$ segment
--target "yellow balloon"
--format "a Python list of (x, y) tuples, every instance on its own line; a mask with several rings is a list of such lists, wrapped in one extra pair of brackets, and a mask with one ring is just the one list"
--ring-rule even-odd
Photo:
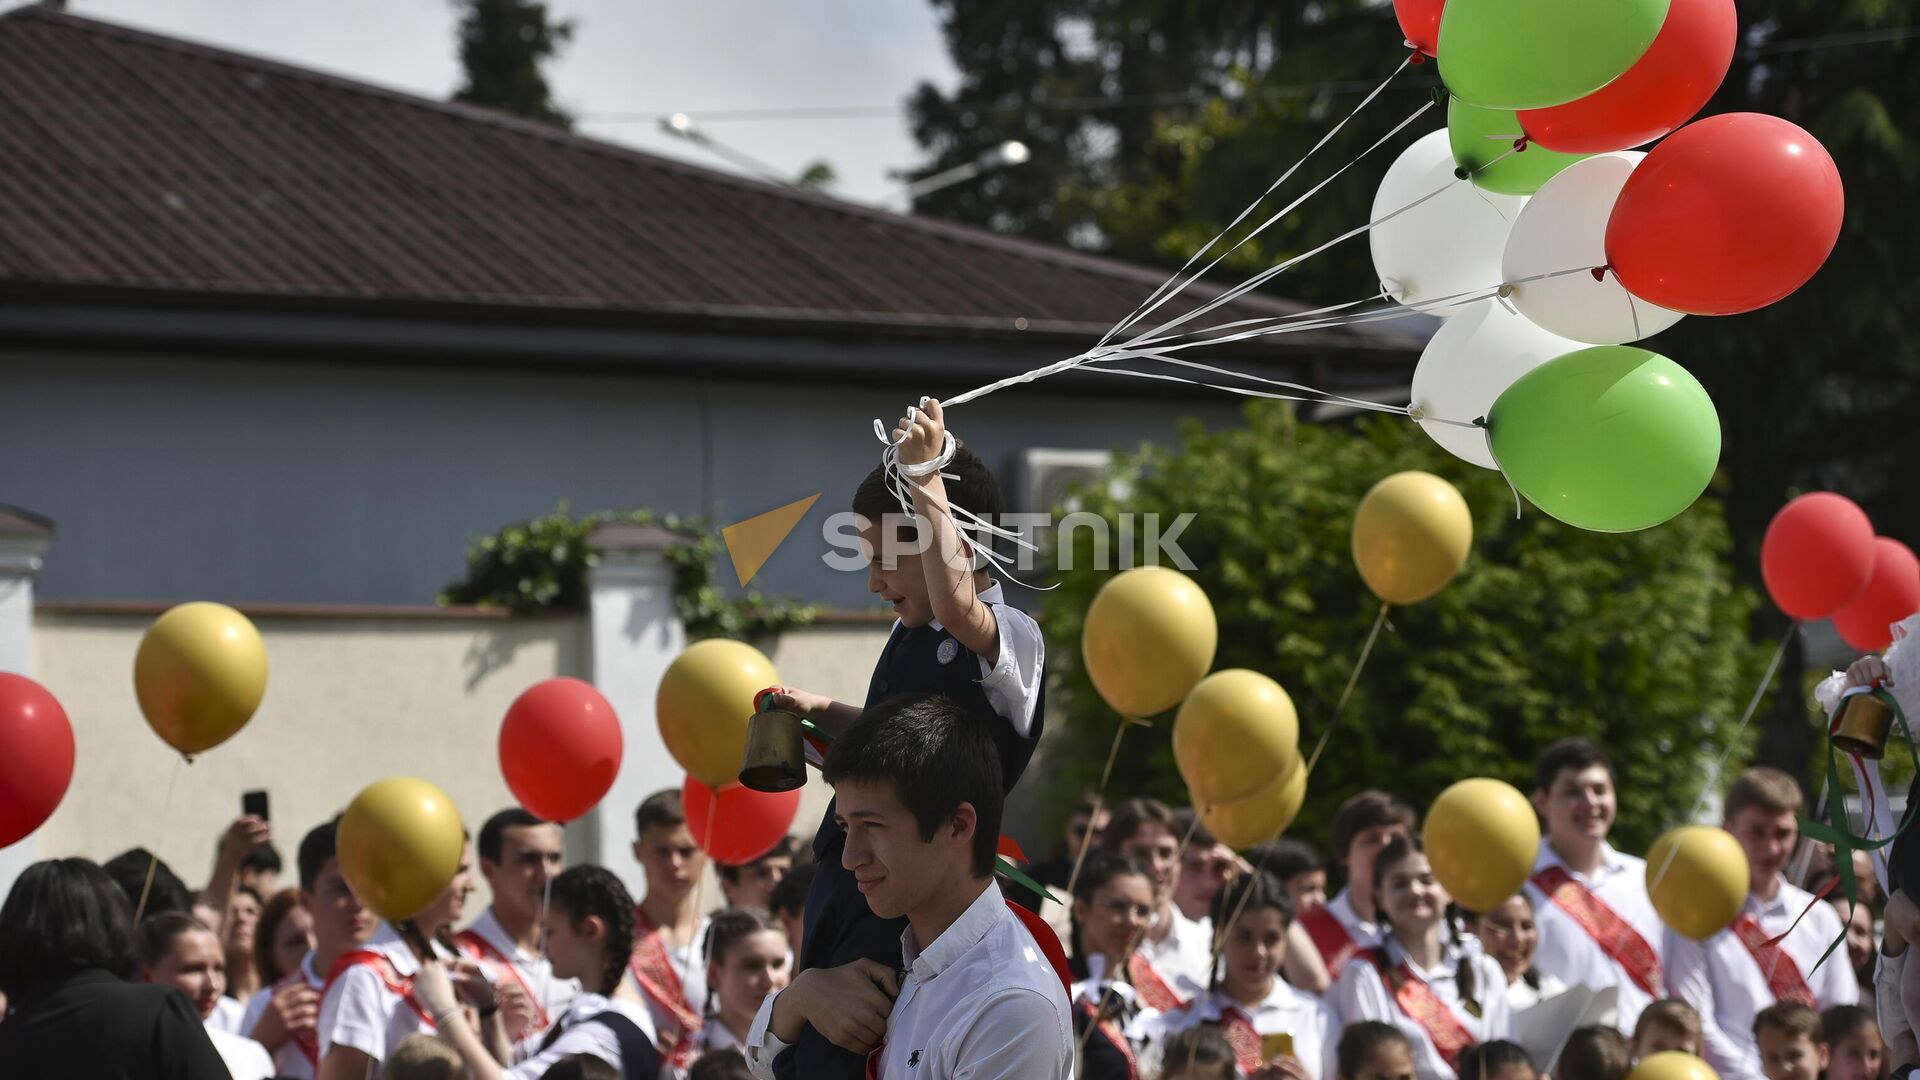
[(1211, 603), (1200, 587), (1182, 573), (1166, 567), (1144, 566), (1124, 571), (1105, 582), (1089, 607), (1083, 624), (1082, 653), (1091, 680), (1107, 704), (1125, 717), (1148, 717), (1162, 712), (1179, 703), (1212, 666), (1219, 631)]
[(1185, 781), (1202, 803), (1225, 803), (1249, 797), (1273, 782), (1298, 756), (1298, 722), (1294, 705), (1285, 690), (1268, 676), (1247, 669), (1230, 669), (1207, 676), (1194, 687), (1181, 705), (1174, 724), (1172, 738), (1176, 762)]
[(1679, 1051), (1664, 1051), (1650, 1055), (1639, 1062), (1628, 1075), (1626, 1080), (1720, 1080), (1719, 1074), (1701, 1058)]
[(1436, 878), (1466, 910), (1483, 914), (1517, 893), (1532, 872), (1541, 840), (1535, 809), (1517, 789), (1501, 781), (1486, 777), (1461, 780), (1443, 791), (1428, 810), (1421, 839)]
[(1646, 884), (1653, 906), (1666, 924), (1689, 939), (1704, 940), (1724, 929), (1740, 914), (1749, 889), (1750, 868), (1744, 851), (1732, 834), (1715, 826), (1688, 825), (1675, 828), (1662, 835), (1647, 853)]
[(343, 877), (364, 906), (390, 923), (412, 918), (440, 895), (458, 871), (465, 843), (462, 824), (453, 802), (434, 783), (411, 777), (395, 776), (376, 781), (358, 794), (341, 817), (336, 838), (338, 864)]
[(1469, 508), (1456, 487), (1441, 478), (1425, 472), (1409, 471), (1390, 475), (1376, 484), (1362, 499), (1355, 516), (1352, 532), (1353, 559), (1368, 588), (1382, 601), (1399, 606), (1413, 604), (1435, 595), (1461, 571), (1471, 550), (1473, 530)]
[(689, 646), (670, 664), (656, 695), (656, 709), (661, 735), (676, 761), (690, 774), (715, 789), (737, 780), (744, 760), (747, 728), (754, 711), (754, 694), (779, 682), (774, 666), (759, 650), (743, 643), (722, 639), (708, 639)]
[(138, 703), (151, 728), (166, 742), (185, 756), (203, 752), (231, 738), (250, 720), (263, 699), (267, 676), (267, 655), (259, 632), (245, 616), (228, 606), (209, 602), (194, 602), (173, 607), (154, 621), (141, 640), (134, 663), (134, 682)]
[(1275, 838), (1289, 827), (1303, 805), (1308, 779), (1308, 770), (1296, 754), (1290, 767), (1253, 796), (1230, 802), (1207, 803), (1196, 793), (1190, 793), (1193, 802), (1202, 807), (1201, 817), (1208, 830), (1221, 842), (1237, 850), (1246, 850)]

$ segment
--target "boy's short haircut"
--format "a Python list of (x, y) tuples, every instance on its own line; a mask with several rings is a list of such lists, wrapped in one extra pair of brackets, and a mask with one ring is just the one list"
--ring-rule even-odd
[(318, 876), (327, 861), (337, 858), (337, 833), (339, 817), (335, 818), (309, 831), (303, 838), (297, 850), (296, 857), (301, 889), (310, 893), (315, 890)]
[(1296, 838), (1284, 837), (1252, 850), (1248, 855), (1249, 861), (1257, 867), (1264, 867), (1283, 882), (1288, 882), (1300, 875), (1325, 869), (1325, 862), (1316, 847)]
[(140, 943), (140, 964), (149, 969), (156, 966), (172, 951), (174, 941), (183, 934), (193, 931), (211, 932), (210, 928), (198, 918), (186, 912), (170, 911), (149, 915), (143, 918), (138, 928)]
[(1654, 1028), (1661, 1027), (1681, 1032), (1697, 1042), (1702, 1038), (1702, 1024), (1700, 1014), (1688, 1003), (1680, 999), (1668, 998), (1652, 1002), (1642, 1011), (1636, 1023), (1633, 1039), (1637, 1042)]
[(769, 910), (776, 915), (802, 915), (805, 911), (807, 895), (816, 871), (816, 864), (808, 862), (797, 864), (774, 888), (769, 898)]
[(717, 863), (717, 869), (720, 877), (730, 884), (737, 884), (744, 869), (772, 858), (780, 857), (793, 858), (798, 844), (791, 835), (783, 835), (770, 849), (755, 859), (739, 864)]
[(1331, 827), (1332, 855), (1335, 861), (1344, 867), (1350, 846), (1358, 835), (1370, 829), (1380, 827), (1402, 827), (1410, 833), (1417, 827), (1417, 817), (1412, 807), (1397, 796), (1378, 790), (1366, 790), (1349, 797), (1336, 810)]
[(745, 1058), (736, 1050), (723, 1050), (707, 1053), (693, 1063), (688, 1073), (688, 1080), (752, 1080), (753, 1074)]
[(1122, 803), (1112, 810), (1107, 827), (1098, 838), (1098, 846), (1116, 853), (1144, 824), (1153, 823), (1174, 833), (1174, 814), (1165, 804), (1153, 799), (1134, 798)]
[(1362, 1021), (1347, 1025), (1337, 1043), (1336, 1055), (1338, 1071), (1341, 1078), (1348, 1080), (1358, 1074), (1371, 1056), (1384, 1046), (1396, 1043), (1407, 1049), (1410, 1056), (1413, 1048), (1406, 1036), (1393, 1026), (1377, 1021)]
[(1724, 801), (1724, 819), (1730, 822), (1745, 809), (1756, 808), (1767, 814), (1798, 814), (1803, 810), (1804, 800), (1798, 784), (1786, 773), (1776, 768), (1761, 766), (1748, 769), (1741, 773), (1729, 790)]
[[(993, 473), (971, 449), (957, 439), (954, 458), (940, 470), (945, 476), (958, 478), (943, 480), (944, 489), (951, 504), (967, 511), (979, 518), (998, 523), (1003, 514), (1003, 500), (998, 482)], [(900, 518), (904, 512), (889, 483), (884, 466), (877, 466), (865, 477), (857, 488), (852, 501), (852, 509), (871, 524), (879, 526), (889, 514)]]
[(1495, 1040), (1471, 1045), (1459, 1056), (1455, 1074), (1463, 1080), (1483, 1080), (1513, 1066), (1523, 1066), (1537, 1076), (1538, 1068), (1525, 1049), (1510, 1041)]
[(1821, 1014), (1822, 1041), (1830, 1045), (1837, 1044), (1863, 1028), (1869, 1028), (1878, 1033), (1878, 1019), (1873, 1011), (1857, 1005), (1838, 1005), (1829, 1008)]
[(1577, 736), (1557, 740), (1544, 749), (1537, 760), (1535, 772), (1535, 790), (1543, 793), (1549, 791), (1560, 773), (1567, 770), (1582, 771), (1595, 765), (1604, 766), (1611, 780), (1617, 784), (1617, 775), (1612, 761), (1602, 749), (1590, 740)]
[(824, 779), (835, 787), (844, 782), (891, 783), (900, 801), (914, 814), (923, 841), (931, 841), (943, 823), (964, 803), (972, 805), (976, 816), (970, 871), (978, 878), (992, 874), (1002, 825), (1004, 794), (999, 750), (987, 724), (1001, 722), (997, 717), (977, 716), (940, 694), (908, 694), (891, 697), (870, 709), (831, 745), (821, 772)]
[(498, 863), (503, 854), (504, 834), (508, 828), (541, 826), (549, 823), (521, 807), (514, 807), (495, 812), (483, 825), (478, 838), (476, 855), (481, 859)]
[(1821, 1015), (1809, 1006), (1795, 1002), (1777, 1002), (1759, 1012), (1754, 1019), (1753, 1031), (1756, 1041), (1763, 1031), (1771, 1031), (1793, 1037), (1803, 1037), (1817, 1045), (1826, 1042)]
[(382, 1080), (458, 1080), (467, 1075), (464, 1061), (450, 1043), (429, 1033), (417, 1033), (404, 1038), (382, 1065), (379, 1075)]
[[(143, 916), (168, 911), (191, 912), (194, 902), (193, 893), (165, 862), (158, 859), (145, 848), (134, 848), (109, 860), (101, 867), (126, 895), (130, 908), (140, 911)], [(144, 909), (140, 905), (143, 891), (146, 899)], [(149, 886), (148, 878), (150, 871), (153, 878)]]
[(1204, 851), (1214, 846), (1217, 841), (1214, 835), (1198, 818), (1197, 811), (1189, 806), (1172, 811), (1172, 830), (1176, 836), (1184, 839), (1190, 837), (1186, 846), (1189, 852)]
[(1612, 1027), (1595, 1025), (1575, 1030), (1564, 1045), (1552, 1073), (1554, 1080), (1621, 1080), (1632, 1069), (1631, 1050), (1625, 1036)]
[(272, 873), (277, 874), (283, 871), (284, 866), (282, 857), (271, 843), (262, 845), (248, 853), (239, 865), (240, 872), (263, 873)]
[(654, 827), (674, 828), (684, 825), (686, 821), (680, 789), (668, 788), (651, 794), (640, 803), (635, 813), (636, 837), (643, 836), (648, 829)]
[(1210, 1074), (1213, 1080), (1234, 1080), (1238, 1076), (1236, 1060), (1232, 1046), (1218, 1026), (1213, 1024), (1201, 1024), (1171, 1035), (1163, 1046), (1161, 1057), (1161, 1076), (1180, 1076), (1182, 1080)]

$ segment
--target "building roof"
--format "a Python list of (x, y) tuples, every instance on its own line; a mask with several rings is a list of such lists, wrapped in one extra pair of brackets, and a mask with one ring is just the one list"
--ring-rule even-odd
[[(733, 330), (768, 325), (985, 333), (1095, 333), (1130, 311), (1163, 280), (1161, 271), (736, 177), (483, 110), (434, 100), (85, 18), (42, 4), (0, 15), (0, 298), (116, 298), (116, 302), (221, 298), (280, 308), (304, 304), (464, 311), (570, 313), (586, 321), (639, 316), (671, 325), (675, 319)], [(1387, 324), (1298, 335), (1290, 345), (1395, 352), (1417, 347), (1424, 334)], [(1252, 296), (1224, 310), (1239, 318), (1300, 311), (1297, 302)]]

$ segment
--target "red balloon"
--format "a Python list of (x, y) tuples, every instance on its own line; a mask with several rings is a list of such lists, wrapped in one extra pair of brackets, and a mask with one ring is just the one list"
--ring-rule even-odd
[(1833, 617), (1835, 628), (1849, 645), (1864, 652), (1880, 651), (1890, 645), (1892, 625), (1920, 611), (1920, 560), (1904, 543), (1884, 537), (1877, 537), (1874, 542), (1874, 560), (1871, 578), (1863, 593)]
[(75, 743), (70, 721), (57, 700), (36, 682), (18, 674), (0, 673), (0, 760), (0, 848), (7, 847), (33, 833), (57, 808), (68, 788), (74, 767)]
[(755, 860), (772, 848), (789, 830), (798, 811), (802, 789), (776, 793), (760, 792), (732, 782), (717, 791), (696, 778), (688, 775), (683, 786), (683, 809), (688, 827), (699, 846), (718, 863), (737, 866)]
[(1581, 99), (1554, 107), (1519, 111), (1521, 129), (1535, 142), (1549, 149), (1570, 153), (1602, 153), (1639, 146), (1669, 134), (1701, 110), (1721, 84), (1729, 68), (1738, 32), (1734, 0), (1672, 0), (1666, 20), (1647, 52), (1630, 69), (1605, 86)]
[(1712, 116), (1684, 127), (1657, 145), (1632, 173), (1617, 200), (1607, 226), (1605, 244), (1609, 264), (1629, 293), (1648, 302), (1690, 314), (1733, 315), (1763, 307), (1791, 294), (1820, 268), (1837, 242), (1844, 211), (1844, 193), (1838, 170), (1823, 146), (1804, 130), (1781, 118), (1752, 112)]
[(1827, 618), (1845, 607), (1867, 587), (1874, 565), (1874, 531), (1866, 513), (1847, 497), (1827, 492), (1816, 492), (1795, 498), (1778, 512), (1767, 529), (1761, 552), (1762, 573), (1768, 590), (1778, 608), (1793, 618), (1802, 620)]
[(511, 705), (501, 726), (498, 746), (502, 773), (515, 798), (530, 812), (548, 821), (567, 822), (582, 816), (604, 796), (617, 776), (623, 755), (623, 738), (618, 718), (610, 704), (594, 687), (578, 679), (561, 677), (540, 682), (522, 693)]
[(1406, 40), (1415, 49), (1429, 57), (1437, 55), (1437, 40), (1445, 0), (1394, 0), (1395, 13)]

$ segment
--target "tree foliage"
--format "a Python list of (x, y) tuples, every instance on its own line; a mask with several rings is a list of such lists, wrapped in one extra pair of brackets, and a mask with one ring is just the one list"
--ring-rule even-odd
[[(1379, 608), (1351, 564), (1349, 532), (1356, 503), (1375, 481), (1398, 470), (1423, 468), (1456, 483), (1472, 508), (1476, 533), (1474, 551), (1464, 574), (1429, 602), (1393, 611), (1311, 781), (1297, 832), (1320, 838), (1338, 801), (1364, 787), (1385, 787), (1423, 806), (1449, 782), (1489, 774), (1529, 789), (1531, 763), (1545, 744), (1569, 734), (1591, 737), (1615, 753), (1622, 778), (1618, 841), (1639, 851), (1663, 828), (1684, 818), (1705, 781), (1706, 765), (1725, 749), (1766, 657), (1745, 635), (1756, 596), (1734, 580), (1726, 557), (1731, 545), (1718, 502), (1710, 497), (1663, 527), (1623, 536), (1582, 533), (1529, 508), (1516, 521), (1512, 494), (1496, 473), (1459, 463), (1403, 421), (1374, 418), (1353, 428), (1302, 423), (1288, 406), (1259, 401), (1246, 407), (1244, 427), (1209, 433), (1192, 424), (1177, 448), (1148, 448), (1119, 462), (1114, 486), (1085, 493), (1082, 509), (1112, 519), (1120, 512), (1197, 515), (1178, 540), (1217, 613), (1221, 641), (1213, 670), (1242, 667), (1269, 674), (1290, 692), (1300, 715), (1304, 753), (1322, 736)], [(1055, 790), (1062, 798), (1096, 782), (1118, 720), (1099, 699), (1078, 662), (1082, 614), (1111, 571), (1092, 562), (1092, 530), (1077, 531), (1073, 564), (1048, 599), (1045, 626), (1057, 692), (1052, 702), (1068, 728)], [(1127, 734), (1109, 795), (1187, 800), (1172, 759), (1169, 714)]]
[(456, 0), (460, 12), (460, 56), (466, 80), (453, 99), (568, 129), (572, 118), (554, 102), (542, 67), (570, 41), (575, 26), (571, 20), (551, 20), (547, 4), (536, 0)]

